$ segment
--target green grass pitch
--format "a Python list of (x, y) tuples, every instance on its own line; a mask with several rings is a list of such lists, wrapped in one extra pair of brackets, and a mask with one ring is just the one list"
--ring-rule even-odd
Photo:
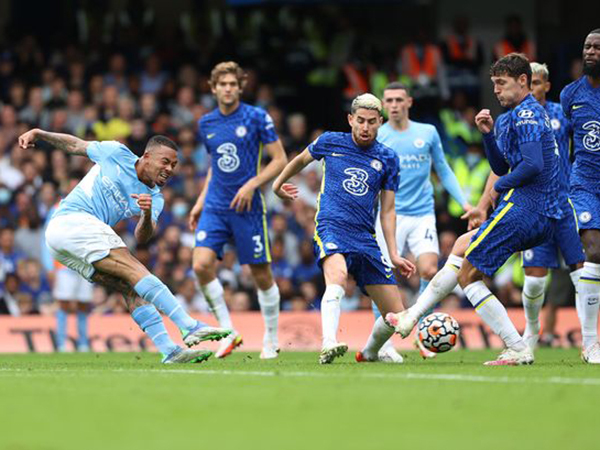
[(600, 367), (582, 365), (575, 350), (538, 350), (535, 365), (526, 367), (483, 367), (481, 363), (497, 354), (490, 351), (457, 351), (438, 356), (435, 361), (422, 361), (415, 352), (406, 354), (405, 365), (357, 364), (350, 354), (325, 367), (317, 364), (317, 353), (283, 353), (277, 361), (261, 361), (256, 353), (237, 353), (226, 359), (195, 365), (162, 366), (156, 354), (140, 353), (0, 355), (0, 449), (15, 450), (199, 449), (222, 450), (272, 449), (291, 450), (337, 449), (348, 450), (435, 448), (442, 449), (598, 449), (598, 406), (600, 402)]

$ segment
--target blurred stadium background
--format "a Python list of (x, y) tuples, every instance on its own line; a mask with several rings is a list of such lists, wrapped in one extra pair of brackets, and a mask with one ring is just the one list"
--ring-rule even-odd
[[(434, 124), (442, 137), (447, 156), (472, 204), (478, 200), (489, 170), (473, 120), (481, 106), (500, 112), (487, 75), (490, 62), (514, 48), (549, 66), (552, 84), (549, 98), (556, 101), (563, 86), (581, 75), (581, 45), (587, 32), (597, 26), (598, 6), (584, 1), (549, 0), (488, 2), (439, 0), (401, 1), (334, 1), (170, 0), (70, 0), (47, 2), (8, 0), (0, 2), (0, 307), (2, 335), (26, 344), (21, 334), (8, 333), (15, 316), (42, 318), (43, 327), (51, 323), (57, 306), (52, 297), (53, 265), (44, 249), (43, 228), (51, 207), (72, 188), (90, 166), (84, 158), (70, 157), (48, 146), (23, 151), (15, 144), (18, 135), (32, 127), (74, 134), (90, 140), (120, 140), (140, 154), (150, 134), (164, 134), (175, 139), (182, 149), (178, 173), (164, 191), (165, 203), (158, 235), (146, 246), (136, 246), (133, 236), (134, 222), (122, 222), (117, 229), (138, 258), (171, 288), (192, 312), (206, 313), (208, 309), (191, 270), (192, 233), (187, 229), (187, 213), (202, 188), (208, 165), (206, 153), (195, 137), (196, 120), (216, 106), (206, 80), (213, 65), (224, 60), (237, 60), (250, 75), (243, 100), (268, 109), (290, 159), (324, 130), (346, 130), (345, 113), (350, 99), (367, 90), (379, 95), (387, 82), (401, 80), (412, 86), (415, 103), (410, 118)], [(274, 271), (282, 296), (282, 309), (319, 320), (317, 313), (324, 284), (312, 254), (313, 221), (321, 174), (317, 165), (297, 179), (302, 191), (299, 201), (286, 205), (266, 190)], [(547, 297), (544, 344), (572, 346), (578, 343), (578, 326), (573, 309), (560, 313), (556, 327), (554, 313), (559, 306), (572, 307), (573, 293), (567, 272), (554, 271)], [(231, 249), (220, 264), (219, 273), (231, 311), (243, 313), (259, 310), (246, 267), (239, 266)], [(436, 206), (442, 265), (466, 224), (459, 220), (460, 210), (440, 187), (436, 191)], [(498, 298), (520, 315), (522, 272), (517, 255), (491, 281)], [(96, 287), (91, 315), (104, 318), (125, 312), (117, 293)], [(370, 302), (351, 283), (341, 307), (346, 311), (370, 310)], [(443, 302), (447, 312), (471, 308), (459, 291)], [(402, 296), (411, 297), (418, 293), (419, 281), (416, 276), (401, 283)], [(419, 52), (430, 55), (432, 63), (419, 72), (413, 56)], [(465, 38), (466, 49), (456, 45)], [(303, 334), (291, 329), (290, 336)], [(51, 341), (42, 349), (52, 350)]]

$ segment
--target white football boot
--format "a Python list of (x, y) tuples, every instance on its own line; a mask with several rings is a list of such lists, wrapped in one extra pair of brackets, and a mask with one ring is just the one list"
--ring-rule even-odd
[(581, 357), (584, 362), (590, 364), (600, 364), (600, 342), (597, 342), (592, 345), (583, 350), (582, 349)]
[(337, 343), (330, 346), (323, 348), (320, 354), (319, 359), (319, 364), (328, 364), (332, 363), (335, 358), (343, 356), (348, 350), (348, 345), (344, 343)]
[(410, 318), (407, 310), (397, 313), (388, 313), (385, 318), (386, 322), (395, 329), (395, 332), (399, 334), (404, 338), (408, 337), (418, 321)]
[(488, 361), (483, 364), (489, 366), (506, 366), (529, 365), (534, 363), (534, 356), (530, 349), (526, 345), (526, 348), (521, 351), (516, 350), (508, 348), (501, 352), (497, 359), (492, 361)]

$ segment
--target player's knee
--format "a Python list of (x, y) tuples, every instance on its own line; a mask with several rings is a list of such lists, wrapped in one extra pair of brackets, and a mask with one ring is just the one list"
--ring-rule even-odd
[(263, 290), (267, 290), (273, 285), (274, 281), (271, 270), (270, 271), (270, 266), (266, 265), (266, 267), (257, 268), (253, 268), (252, 272), (254, 280), (259, 289)]
[(474, 276), (474, 271), (469, 268), (462, 266), (458, 273), (458, 279), (459, 285), (463, 288), (476, 281), (475, 277)]
[(469, 245), (471, 238), (471, 236), (467, 234), (464, 234), (457, 238), (457, 239), (452, 249), (452, 254), (458, 256), (463, 257)]
[(341, 286), (345, 289), (346, 285), (346, 281), (348, 276), (347, 270), (339, 268), (336, 268), (329, 271), (326, 275), (326, 279), (328, 284), (333, 284)]
[(194, 260), (192, 265), (194, 271), (197, 275), (201, 279), (211, 275), (214, 271), (214, 266), (211, 261), (204, 259), (198, 258)]
[(598, 264), (600, 263), (600, 243), (592, 243), (589, 245), (587, 245), (585, 249), (586, 261)]
[(434, 277), (437, 272), (437, 267), (433, 264), (428, 264), (422, 268), (419, 274), (421, 278), (426, 280), (429, 281)]

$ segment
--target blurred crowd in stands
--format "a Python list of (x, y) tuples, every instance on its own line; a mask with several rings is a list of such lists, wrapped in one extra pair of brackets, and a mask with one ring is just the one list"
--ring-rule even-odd
[[(74, 12), (76, 16), (60, 42), (46, 41), (39, 35), (11, 32), (0, 54), (0, 292), (0, 314), (52, 313), (52, 264), (44, 250), (43, 229), (51, 211), (89, 169), (91, 163), (83, 157), (71, 157), (43, 143), (33, 149), (19, 149), (15, 139), (31, 127), (73, 134), (89, 140), (120, 140), (139, 156), (151, 134), (164, 134), (174, 139), (182, 149), (176, 176), (163, 191), (165, 203), (156, 238), (147, 246), (137, 246), (133, 236), (135, 221), (123, 222), (116, 227), (132, 251), (194, 311), (208, 310), (190, 267), (194, 233), (187, 226), (187, 213), (202, 188), (209, 163), (205, 149), (196, 141), (196, 121), (216, 106), (207, 82), (211, 66), (224, 59), (235, 59), (245, 66), (250, 79), (243, 100), (268, 109), (290, 160), (325, 129), (346, 131), (345, 106), (358, 94), (369, 90), (380, 96), (387, 82), (399, 80), (410, 86), (416, 103), (410, 117), (437, 125), (448, 159), (472, 205), (478, 203), (489, 169), (474, 122), (488, 62), (510, 52), (522, 51), (535, 60), (535, 45), (524, 32), (519, 16), (507, 17), (505, 34), (493, 49), (487, 49), (470, 33), (468, 19), (457, 16), (450, 34), (435, 41), (423, 25), (388, 54), (364, 44), (355, 25), (335, 7), (320, 7), (318, 15), (299, 8), (260, 9), (237, 15), (221, 9), (183, 12), (174, 30), (157, 30), (156, 14), (141, 2), (132, 1), (129, 8), (113, 15), (91, 3)], [(321, 172), (317, 165), (296, 178), (301, 190), (298, 202), (283, 203), (266, 189), (273, 269), (282, 294), (282, 310), (317, 310), (324, 284), (313, 254), (312, 239)], [(226, 251), (217, 274), (225, 286), (227, 303), (233, 311), (257, 309), (255, 292), (249, 280), (247, 267), (240, 267), (233, 250)], [(436, 184), (436, 210), (440, 240), (440, 264), (444, 263), (457, 236), (467, 229), (460, 219), (461, 208)], [(509, 305), (520, 305), (519, 276), (509, 265), (496, 277), (495, 288), (503, 302)], [(117, 294), (96, 287), (93, 311), (104, 314), (123, 311)], [(351, 284), (342, 305), (347, 310), (370, 308), (370, 302)], [(402, 282), (402, 295), (414, 296), (420, 287), (417, 276)], [(463, 303), (459, 294), (448, 300), (448, 306), (461, 307)], [(192, 2), (195, 8), (208, 8), (201, 2)]]

